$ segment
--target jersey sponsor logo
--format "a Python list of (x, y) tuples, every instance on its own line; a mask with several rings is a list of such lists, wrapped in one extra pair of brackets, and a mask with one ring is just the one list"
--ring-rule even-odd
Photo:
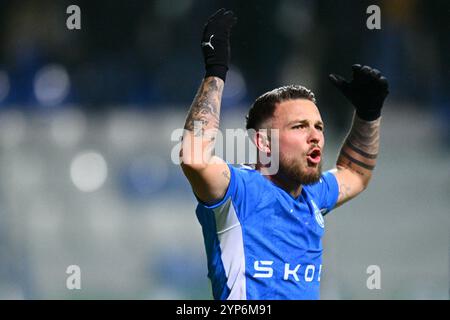
[(212, 48), (213, 51), (214, 49), (214, 48), (211, 42), (211, 41), (214, 36), (214, 35), (215, 34), (211, 35), (209, 41), (207, 42), (202, 42), (202, 47), (208, 46)]
[(313, 200), (311, 200), (311, 203), (314, 209), (314, 212), (315, 218), (317, 222), (321, 228), (324, 228), (324, 221), (323, 216), (321, 212)]
[[(322, 268), (322, 264), (317, 268), (312, 264), (305, 265), (284, 263), (283, 267), (281, 269), (279, 265), (276, 271), (280, 271), (283, 269), (282, 274), (275, 274), (276, 277), (283, 276), (281, 278), (286, 281), (291, 279), (291, 278), (298, 282), (298, 281), (303, 280), (306, 282), (311, 282), (314, 280), (320, 282), (320, 276)], [(254, 268), (255, 272), (253, 275), (254, 278), (272, 278), (274, 275), (274, 269), (273, 267), (274, 261), (268, 260), (256, 260), (254, 263)], [(303, 275), (301, 279), (299, 275)]]

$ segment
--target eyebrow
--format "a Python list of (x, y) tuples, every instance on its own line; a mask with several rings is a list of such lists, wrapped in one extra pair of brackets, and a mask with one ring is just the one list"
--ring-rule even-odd
[[(289, 126), (290, 126), (294, 124), (301, 123), (299, 124), (309, 123), (309, 120), (304, 119), (302, 120), (297, 120), (299, 119), (291, 121), (286, 125)], [(316, 120), (315, 125), (322, 125), (320, 126), (324, 127), (324, 125), (322, 121), (317, 121)]]

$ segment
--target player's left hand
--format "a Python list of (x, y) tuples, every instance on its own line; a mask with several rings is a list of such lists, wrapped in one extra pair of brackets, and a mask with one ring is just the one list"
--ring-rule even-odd
[(344, 95), (355, 107), (357, 115), (362, 119), (368, 121), (374, 120), (380, 117), (384, 101), (389, 92), (387, 79), (381, 75), (380, 71), (367, 66), (362, 66), (358, 64), (352, 65), (353, 73), (353, 79), (349, 82), (341, 76), (334, 74), (329, 75), (330, 80)]

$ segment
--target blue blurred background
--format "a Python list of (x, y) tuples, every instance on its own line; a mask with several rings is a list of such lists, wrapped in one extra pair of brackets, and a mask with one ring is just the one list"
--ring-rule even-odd
[[(328, 82), (327, 75), (332, 72), (350, 76), (350, 66), (356, 62), (379, 68), (389, 80), (391, 92), (384, 107), (380, 155), (373, 182), (364, 194), (327, 216), (322, 287), (322, 299), (449, 299), (450, 111), (450, 3), (446, 0), (427, 1), (409, 0), (373, 1), (328, 0), (226, 1), (169, 0), (101, 1), (0, 1), (0, 299), (208, 299), (212, 297), (208, 278), (201, 230), (194, 213), (196, 203), (186, 179), (171, 158), (177, 140), (176, 129), (182, 128), (187, 111), (203, 76), (203, 62), (199, 44), (204, 23), (209, 15), (221, 7), (232, 9), (240, 19), (233, 30), (231, 68), (226, 82), (222, 111), (222, 128), (243, 128), (245, 114), (256, 97), (272, 88), (291, 83), (303, 84), (315, 91), (326, 128), (327, 147), (324, 168), (332, 168), (341, 144), (349, 127), (353, 109)], [(68, 30), (66, 8), (73, 3), (81, 8), (81, 30)], [(375, 3), (381, 8), (381, 30), (368, 30), (366, 8)], [(77, 265), (81, 268), (82, 290), (67, 290), (68, 265)], [(381, 290), (367, 290), (368, 265), (379, 265), (382, 273)]]

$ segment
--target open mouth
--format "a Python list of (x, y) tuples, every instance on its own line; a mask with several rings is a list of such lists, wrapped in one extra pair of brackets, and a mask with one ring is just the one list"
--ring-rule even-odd
[(321, 152), (319, 148), (314, 148), (314, 149), (310, 151), (307, 155), (307, 159), (310, 164), (314, 164), (315, 165), (319, 163), (320, 163), (321, 157)]

